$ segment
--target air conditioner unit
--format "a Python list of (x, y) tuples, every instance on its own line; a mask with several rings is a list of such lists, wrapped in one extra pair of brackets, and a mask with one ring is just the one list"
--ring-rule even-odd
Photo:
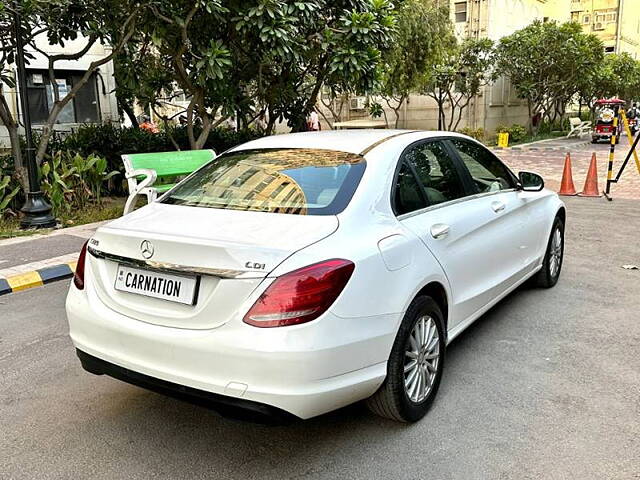
[(595, 23), (594, 28), (594, 30), (604, 30), (604, 24), (601, 22), (597, 22), (599, 23)]
[(367, 101), (366, 97), (355, 97), (350, 99), (350, 110), (364, 110), (366, 107)]

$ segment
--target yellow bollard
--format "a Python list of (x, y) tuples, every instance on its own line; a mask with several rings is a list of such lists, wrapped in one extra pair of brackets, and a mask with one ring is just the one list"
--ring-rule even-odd
[(509, 140), (509, 133), (507, 132), (503, 132), (498, 134), (498, 147), (505, 148), (509, 147), (508, 146)]

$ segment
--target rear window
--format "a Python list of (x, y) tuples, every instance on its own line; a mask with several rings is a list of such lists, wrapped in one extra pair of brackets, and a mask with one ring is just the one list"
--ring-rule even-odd
[(366, 166), (364, 158), (358, 155), (339, 151), (312, 149), (262, 149), (233, 152), (222, 155), (180, 183), (162, 199), (163, 203), (212, 208), (307, 215), (333, 215), (341, 212), (348, 204), (359, 183)]

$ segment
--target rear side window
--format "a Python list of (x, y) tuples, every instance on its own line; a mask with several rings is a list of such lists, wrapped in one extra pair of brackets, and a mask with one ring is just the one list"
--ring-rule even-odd
[(427, 204), (421, 189), (413, 173), (407, 163), (403, 162), (398, 172), (394, 194), (394, 208), (396, 215), (400, 215), (412, 212), (426, 207)]
[(405, 152), (405, 159), (413, 165), (427, 197), (429, 205), (433, 205), (457, 199), (466, 196), (463, 183), (452, 159), (441, 142), (437, 141), (431, 141), (414, 145)]
[(200, 207), (309, 215), (334, 215), (344, 210), (353, 196), (366, 167), (365, 159), (357, 154), (319, 149), (262, 149), (231, 152), (219, 157), (176, 186), (162, 201), (166, 203)]

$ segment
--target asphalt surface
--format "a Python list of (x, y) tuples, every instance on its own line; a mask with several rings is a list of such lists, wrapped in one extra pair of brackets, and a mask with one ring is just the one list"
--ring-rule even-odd
[(52, 236), (25, 241), (18, 243), (0, 246), (0, 270), (3, 269), (38, 261), (72, 253), (79, 252), (86, 239), (78, 236), (61, 234)]
[(640, 211), (637, 201), (571, 198), (568, 203), (567, 253), (560, 283), (551, 290), (521, 288), (480, 319), (450, 345), (442, 385), (431, 412), (415, 425), (402, 425), (373, 416), (359, 404), (313, 419), (284, 426), (267, 426), (222, 418), (212, 411), (130, 386), (109, 378), (89, 375), (81, 369), (68, 336), (63, 307), (67, 281), (0, 298), (0, 478), (117, 478), (140, 479), (159, 478), (266, 479), (321, 478), (378, 479), (640, 479), (640, 271), (621, 269), (621, 264), (640, 264), (637, 236), (640, 231)]

